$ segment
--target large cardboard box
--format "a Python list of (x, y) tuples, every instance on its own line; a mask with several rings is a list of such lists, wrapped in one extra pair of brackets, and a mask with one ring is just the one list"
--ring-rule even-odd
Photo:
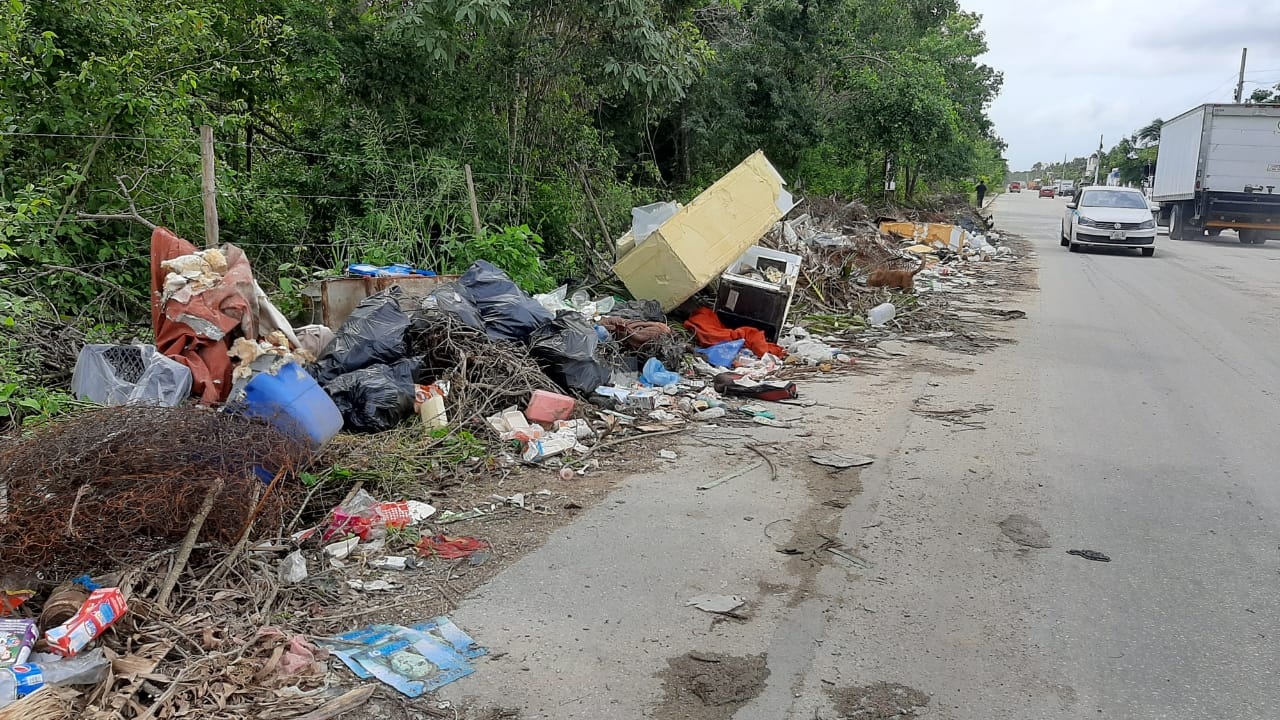
[(657, 300), (665, 311), (670, 311), (709, 284), (763, 236), (793, 205), (792, 197), (785, 187), (785, 182), (761, 151), (757, 151), (707, 189), (641, 242), (635, 244), (629, 233), (618, 241), (619, 259), (613, 270), (636, 298)]

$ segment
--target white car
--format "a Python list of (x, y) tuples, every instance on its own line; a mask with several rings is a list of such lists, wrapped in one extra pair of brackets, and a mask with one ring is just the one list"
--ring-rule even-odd
[(1157, 230), (1149, 201), (1139, 189), (1107, 186), (1090, 186), (1080, 188), (1075, 198), (1066, 205), (1066, 213), (1061, 224), (1060, 243), (1074, 253), (1082, 246), (1098, 246), (1140, 249), (1144, 256), (1154, 256)]

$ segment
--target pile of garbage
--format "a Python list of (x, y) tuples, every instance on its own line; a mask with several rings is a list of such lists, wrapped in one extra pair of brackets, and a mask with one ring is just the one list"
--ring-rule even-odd
[[(395, 592), (398, 575), (434, 561), (483, 563), (492, 549), (485, 539), (449, 532), (449, 525), (511, 508), (550, 514), (543, 492), (494, 495), (486, 505), (442, 511), (420, 498), (324, 484), (335, 438), (417, 432), (414, 453), (465, 435), (484, 449), (477, 468), (527, 467), (570, 481), (600, 467), (600, 454), (622, 442), (676, 433), (695, 423), (785, 426), (770, 404), (800, 402), (804, 378), (886, 354), (890, 342), (944, 337), (942, 298), (996, 277), (980, 270), (1018, 259), (982, 216), (875, 219), (855, 205), (801, 213), (777, 171), (757, 152), (686, 206), (668, 202), (635, 209), (632, 229), (617, 241), (616, 273), (634, 300), (568, 288), (531, 296), (498, 267), (481, 259), (457, 277), (406, 266), (351, 266), (348, 277), (325, 281), (317, 293), (323, 321), (294, 328), (255, 282), (247, 255), (233, 245), (201, 250), (161, 227), (152, 236), (153, 345), (84, 345), (71, 382), (77, 398), (106, 406), (49, 425), (0, 448), (0, 632), (0, 707), (32, 693), (37, 681), (12, 668), (33, 651), (83, 650), (75, 663), (40, 654), (46, 685), (98, 685), (90, 699), (112, 717), (165, 716), (179, 706), (211, 710), (204, 692), (215, 684), (242, 700), (238, 712), (272, 706), (281, 713), (357, 705), (370, 696), (319, 697), (307, 693), (322, 685), (330, 650), (359, 678), (374, 677), (412, 697), (464, 675), (483, 649), (440, 617), (415, 626), (376, 626), (316, 641), (264, 624), (280, 598), (293, 598), (318, 577), (347, 593)], [(379, 662), (379, 651), (412, 646), (422, 677)], [(174, 655), (183, 645), (199, 644), (200, 657), (182, 670)], [(141, 702), (143, 683), (162, 676), (172, 685)], [(93, 630), (57, 628), (79, 616), (96, 619)], [(386, 572), (375, 580), (349, 568)], [(107, 628), (127, 626), (127, 643)]]

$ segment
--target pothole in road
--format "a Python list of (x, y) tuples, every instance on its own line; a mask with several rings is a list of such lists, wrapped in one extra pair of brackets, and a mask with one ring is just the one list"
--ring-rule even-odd
[(761, 692), (769, 675), (766, 655), (732, 656), (713, 653), (692, 652), (668, 660), (669, 667), (662, 674), (665, 699), (654, 715), (660, 720), (729, 720), (735, 712)]
[(880, 682), (861, 687), (827, 689), (839, 717), (851, 720), (896, 720), (917, 717), (930, 701), (930, 697), (921, 691), (904, 685), (893, 683)]

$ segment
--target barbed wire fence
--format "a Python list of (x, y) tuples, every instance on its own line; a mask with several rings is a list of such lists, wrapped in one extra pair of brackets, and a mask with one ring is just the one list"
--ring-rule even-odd
[[(441, 249), (449, 242), (467, 242), (486, 227), (542, 224), (548, 201), (535, 198), (529, 187), (544, 183), (558, 191), (559, 210), (578, 219), (569, 225), (572, 238), (559, 237), (561, 250), (568, 245), (594, 277), (607, 270), (613, 240), (582, 169), (556, 174), (470, 171), (474, 184), (464, 182), (464, 165), (455, 160), (428, 154), (412, 161), (215, 140), (213, 144), (225, 161), (231, 153), (254, 153), (259, 170), (255, 176), (221, 164), (227, 181), (218, 183), (217, 200), (227, 231), (219, 238), (247, 250), (265, 286), (274, 287), (283, 268), (336, 271), (367, 258), (415, 264), (436, 269), (446, 260)], [(82, 246), (106, 237), (118, 240), (72, 258), (10, 257), (4, 285), (47, 303), (54, 315), (66, 315), (39, 288), (69, 282), (94, 283), (101, 291), (78, 311), (82, 315), (114, 303), (140, 310), (149, 294), (140, 281), (148, 267), (147, 233), (141, 226), (125, 229), (92, 215), (131, 214), (189, 237), (198, 233), (203, 214), (199, 180), (199, 135), (70, 134), (0, 131), (0, 143), (81, 143), (90, 158), (101, 149), (110, 148), (119, 184), (77, 187), (79, 208), (93, 213), (0, 214), (0, 238), (39, 238), (55, 246), (59, 237), (76, 236)], [(309, 178), (291, 188), (263, 188), (254, 179), (270, 172), (271, 164), (292, 158), (309, 163), (362, 168), (359, 186), (346, 182), (331, 191)]]

